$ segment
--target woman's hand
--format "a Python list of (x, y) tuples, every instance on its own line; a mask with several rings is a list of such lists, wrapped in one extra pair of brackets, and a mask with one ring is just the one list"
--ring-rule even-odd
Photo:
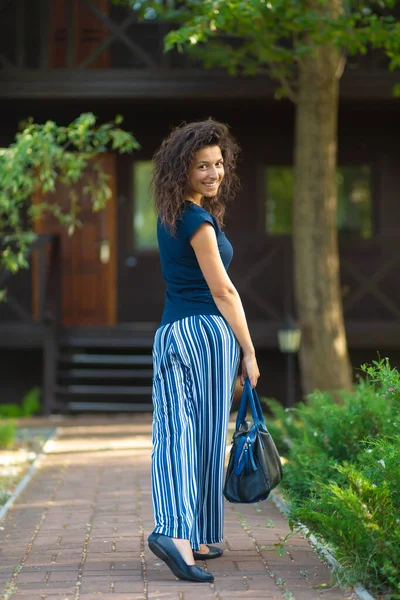
[(260, 374), (256, 358), (254, 354), (248, 355), (243, 357), (242, 364), (242, 371), (240, 377), (242, 387), (245, 381), (246, 377), (248, 377), (252, 388), (256, 387)]

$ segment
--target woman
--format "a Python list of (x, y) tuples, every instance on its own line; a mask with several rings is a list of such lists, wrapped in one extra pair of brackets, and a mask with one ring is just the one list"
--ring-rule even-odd
[(161, 323), (154, 340), (152, 490), (155, 529), (148, 539), (149, 548), (166, 563), (178, 578), (193, 581), (213, 581), (213, 575), (195, 566), (195, 560), (217, 558), (223, 551), (208, 544), (223, 542), (223, 473), (228, 420), (239, 364), (240, 346), (243, 352), (241, 383), (248, 377), (253, 388), (258, 383), (259, 371), (241, 300), (227, 273), (234, 251), (222, 230), (226, 204), (237, 188), (235, 165), (238, 148), (225, 125), (211, 120), (186, 124), (174, 130), (163, 143), (154, 157), (155, 172), (153, 182), (158, 220), (157, 231), (163, 277), (167, 285), (165, 307)]

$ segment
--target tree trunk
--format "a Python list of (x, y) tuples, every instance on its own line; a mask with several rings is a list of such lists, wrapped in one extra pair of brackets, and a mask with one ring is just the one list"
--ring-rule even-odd
[[(352, 375), (345, 333), (340, 285), (338, 241), (336, 222), (337, 199), (336, 176), (337, 124), (339, 79), (337, 73), (340, 62), (339, 52), (333, 46), (320, 47), (314, 55), (305, 57), (300, 65), (296, 125), (295, 154), (295, 180), (293, 226), (295, 289), (298, 316), (302, 333), (300, 356), (303, 390), (306, 394), (317, 388), (323, 390), (352, 389)], [(339, 0), (327, 0), (323, 8), (314, 0), (309, 0), (309, 6), (315, 10), (338, 10)]]

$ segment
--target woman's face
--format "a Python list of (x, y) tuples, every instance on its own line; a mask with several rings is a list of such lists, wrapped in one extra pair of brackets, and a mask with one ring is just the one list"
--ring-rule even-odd
[(224, 176), (224, 167), (222, 155), (220, 147), (216, 145), (214, 146), (208, 146), (196, 152), (189, 173), (189, 182), (187, 194), (193, 201), (200, 205), (203, 197), (211, 198), (217, 194), (218, 190)]

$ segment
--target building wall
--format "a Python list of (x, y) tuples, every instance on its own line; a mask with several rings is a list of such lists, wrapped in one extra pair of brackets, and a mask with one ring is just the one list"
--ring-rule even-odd
[[(242, 183), (241, 193), (228, 209), (227, 234), (234, 244), (235, 258), (232, 266), (245, 264), (247, 248), (242, 240), (263, 236), (263, 202), (260, 169), (264, 164), (290, 164), (292, 159), (294, 112), (289, 102), (255, 101), (241, 103), (230, 100), (196, 102), (137, 102), (127, 101), (116, 104), (111, 102), (54, 102), (47, 104), (36, 102), (4, 102), (0, 105), (2, 118), (1, 143), (5, 145), (11, 141), (19, 120), (31, 116), (40, 121), (51, 118), (60, 123), (69, 122), (81, 112), (91, 110), (102, 120), (107, 120), (120, 112), (125, 118), (124, 126), (133, 132), (143, 146), (132, 158), (138, 160), (149, 160), (162, 138), (175, 126), (184, 121), (213, 117), (229, 123), (242, 148), (239, 170)], [(341, 103), (339, 122), (339, 163), (348, 164), (367, 162), (372, 165), (374, 176), (374, 217), (376, 234), (392, 234), (400, 229), (400, 212), (398, 208), (398, 194), (400, 175), (397, 141), (400, 127), (400, 112), (395, 102), (376, 105), (366, 102), (355, 105)], [(134, 251), (131, 237), (127, 232), (131, 225), (121, 209), (119, 222), (118, 297), (119, 322), (160, 319), (162, 310), (164, 289), (157, 256), (141, 256), (136, 269), (128, 268), (125, 261)], [(19, 401), (25, 392), (41, 381), (41, 351), (2, 350), (0, 354), (0, 392), (2, 401)], [(276, 349), (259, 348), (258, 355), (261, 371), (259, 390), (261, 395), (276, 397), (285, 403), (285, 359)], [(370, 347), (362, 349), (349, 348), (355, 369), (363, 362), (376, 358), (378, 349), (382, 356), (389, 356), (395, 366), (400, 366), (400, 340), (398, 351), (377, 348), (372, 339)], [(129, 187), (129, 159), (120, 159), (120, 174), (118, 194), (118, 206), (131, 202)], [(374, 315), (376, 319), (387, 317), (384, 308), (375, 300), (367, 295), (355, 310), (354, 315)], [(26, 271), (13, 280), (13, 293), (21, 295), (28, 309), (30, 304), (31, 275)], [(264, 282), (267, 298), (274, 295), (273, 280)], [(386, 256), (368, 255), (364, 257), (367, 268), (371, 260), (386, 260), (390, 252)], [(11, 319), (8, 306), (2, 306), (0, 310), (0, 320)], [(400, 279), (392, 276), (384, 284), (394, 289)], [(252, 312), (249, 301), (243, 297), (245, 308)]]

